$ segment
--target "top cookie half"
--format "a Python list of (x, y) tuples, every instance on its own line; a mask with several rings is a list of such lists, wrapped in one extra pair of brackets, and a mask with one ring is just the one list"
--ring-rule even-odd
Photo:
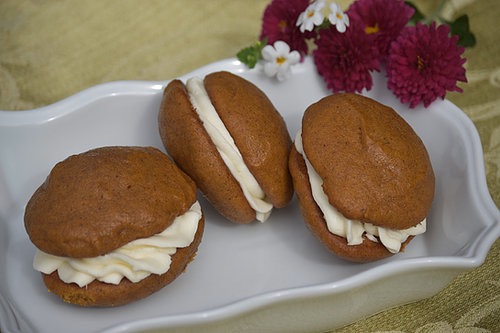
[(387, 228), (402, 229), (411, 227), (422, 221), (428, 213), (434, 196), (434, 174), (428, 153), (422, 141), (408, 123), (391, 108), (366, 97), (355, 94), (335, 94), (326, 97), (308, 107), (302, 120), (302, 138), (304, 151), (312, 165), (323, 180), (323, 188), (328, 197), (330, 204), (337, 208), (346, 218), (370, 223)]

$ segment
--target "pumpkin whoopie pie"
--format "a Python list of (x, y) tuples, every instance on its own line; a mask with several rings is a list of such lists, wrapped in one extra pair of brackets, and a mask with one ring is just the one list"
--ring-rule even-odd
[(381, 259), (403, 250), (412, 238), (426, 230), (426, 217), (430, 209), (434, 194), (434, 174), (428, 153), (422, 141), (406, 121), (391, 108), (367, 97), (349, 93), (341, 93), (328, 96), (309, 106), (303, 116), (301, 129), (297, 134), (290, 156), (289, 163), (295, 190), (305, 222), (314, 235), (330, 250), (342, 258), (356, 262), (366, 262)]
[(98, 148), (71, 156), (56, 164), (42, 185), (34, 192), (25, 209), (25, 228), (36, 249), (34, 264), (35, 269), (41, 271), (45, 285), (52, 292), (67, 302), (83, 306), (115, 306), (125, 304), (150, 295), (168, 284), (181, 274), (196, 254), (204, 229), (203, 213), (197, 200), (195, 183), (172, 162), (168, 156), (156, 148), (115, 146)]
[(237, 75), (224, 71), (207, 74), (203, 79), (195, 77), (190, 79), (185, 83), (179, 80), (173, 80), (165, 87), (158, 117), (159, 130), (164, 146), (177, 165), (191, 177), (211, 204), (227, 219), (236, 223), (248, 223), (257, 219), (262, 222), (268, 218), (273, 207), (281, 208), (287, 205), (293, 196), (292, 180), (288, 168), (288, 158), (292, 143), (285, 122), (265, 93), (252, 83)]

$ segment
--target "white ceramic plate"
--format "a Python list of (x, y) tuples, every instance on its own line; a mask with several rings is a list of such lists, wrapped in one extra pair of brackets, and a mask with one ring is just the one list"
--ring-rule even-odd
[[(410, 110), (399, 103), (387, 89), (382, 75), (375, 75), (374, 88), (366, 94), (397, 109), (422, 138), (430, 154), (436, 177), (436, 194), (428, 220), (428, 231), (411, 242), (405, 253), (375, 263), (353, 264), (336, 259), (312, 236), (304, 224), (295, 199), (287, 208), (275, 211), (265, 224), (234, 225), (224, 220), (202, 199), (202, 204), (206, 214), (206, 232), (195, 261), (189, 265), (187, 271), (170, 285), (146, 299), (118, 308), (82, 308), (66, 304), (45, 290), (40, 274), (31, 269), (34, 250), (23, 227), (23, 211), (27, 200), (57, 162), (72, 154), (107, 145), (149, 145), (162, 148), (156, 121), (164, 82), (115, 82), (96, 86), (52, 105), (35, 110), (16, 112), (0, 110), (0, 325), (2, 332), (127, 332), (165, 328), (172, 332), (202, 327), (204, 332), (309, 332), (322, 331), (339, 327), (385, 309), (431, 296), (446, 286), (458, 273), (481, 265), (491, 245), (500, 235), (500, 213), (489, 195), (485, 181), (482, 150), (475, 127), (462, 111), (448, 101), (437, 101), (428, 108)], [(264, 76), (260, 69), (248, 70), (236, 60), (228, 59), (202, 68), (182, 77), (202, 76), (212, 71), (228, 70), (249, 79), (266, 92), (285, 119), (292, 138), (299, 127), (302, 113), (309, 104), (328, 94), (310, 59), (294, 68), (293, 78), (281, 83)]]

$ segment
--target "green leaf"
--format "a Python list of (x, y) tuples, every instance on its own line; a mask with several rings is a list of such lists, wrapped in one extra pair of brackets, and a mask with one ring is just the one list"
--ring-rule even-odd
[(245, 64), (250, 68), (254, 68), (260, 58), (260, 55), (253, 45), (252, 47), (247, 47), (239, 51), (236, 56), (241, 62)]
[(405, 1), (405, 4), (413, 8), (414, 9), (414, 13), (412, 17), (410, 18), (409, 23), (413, 25), (414, 25), (418, 22), (420, 22), (424, 20), (425, 18), (425, 16), (413, 3), (409, 1)]
[(464, 14), (456, 19), (457, 20), (448, 23), (450, 27), (452, 34), (459, 36), (458, 45), (465, 47), (473, 47), (476, 43), (476, 39), (474, 34), (470, 31), (468, 15)]
[(250, 68), (254, 68), (257, 63), (262, 57), (261, 53), (262, 49), (267, 43), (267, 37), (253, 44), (252, 46), (246, 47), (239, 51), (236, 55), (239, 60)]

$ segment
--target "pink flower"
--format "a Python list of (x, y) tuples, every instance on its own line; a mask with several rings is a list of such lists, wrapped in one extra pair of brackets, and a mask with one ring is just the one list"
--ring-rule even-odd
[(273, 44), (279, 40), (286, 42), (290, 46), (291, 50), (297, 50), (303, 55), (308, 54), (308, 47), (305, 39), (315, 36), (315, 32), (301, 32), (296, 23), (300, 14), (305, 11), (309, 4), (309, 0), (273, 0), (265, 9), (262, 20), (262, 29), (260, 37), (261, 40), (266, 37), (268, 44)]
[(379, 70), (378, 51), (375, 45), (370, 40), (370, 36), (366, 35), (358, 26), (351, 24), (349, 28), (343, 33), (338, 32), (334, 25), (327, 29), (320, 30), (319, 37), (316, 41), (317, 48), (313, 53), (316, 66), (319, 74), (323, 76), (328, 88), (334, 92), (344, 91), (347, 92), (361, 92), (364, 88), (371, 89), (373, 83), (370, 71)]
[(448, 91), (463, 91), (457, 85), (457, 81), (467, 82), (463, 65), (467, 59), (460, 57), (465, 49), (457, 45), (458, 35), (450, 36), (450, 28), (446, 25), (436, 26), (435, 22), (429, 25), (419, 23), (415, 26), (403, 29), (400, 35), (391, 45), (386, 68), (386, 73), (388, 78), (387, 87), (399, 98), (402, 103), (409, 103), (411, 109), (423, 101), (425, 108), (439, 97), (443, 99)]
[(375, 37), (373, 42), (377, 44), (382, 61), (386, 59), (390, 44), (394, 40), (409, 21), (414, 12), (413, 8), (405, 4), (405, 1), (395, 0), (356, 0), (349, 8), (347, 13), (352, 20), (360, 23), (366, 34), (371, 34)]

